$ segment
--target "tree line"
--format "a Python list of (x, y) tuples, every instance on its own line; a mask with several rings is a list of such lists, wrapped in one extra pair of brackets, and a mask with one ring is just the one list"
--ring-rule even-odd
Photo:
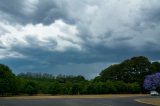
[(101, 71), (101, 73), (96, 77), (90, 80), (85, 79), (84, 77), (80, 75), (76, 76), (68, 75), (69, 76), (63, 75), (54, 76), (51, 74), (43, 73), (33, 73), (29, 72), (25, 73), (21, 73), (17, 75), (15, 75), (9, 67), (3, 64), (0, 64), (0, 95), (2, 96), (15, 95), (22, 95), (26, 94), (30, 95), (37, 94), (44, 94), (61, 95), (66, 94), (71, 95), (76, 94), (104, 94), (135, 93), (145, 93), (146, 91), (144, 85), (143, 87), (143, 82), (146, 76), (149, 75), (156, 73), (160, 71), (160, 63), (158, 62), (150, 62), (147, 57), (142, 56), (138, 56), (140, 57), (134, 57), (130, 59), (125, 60), (121, 63), (112, 65)]

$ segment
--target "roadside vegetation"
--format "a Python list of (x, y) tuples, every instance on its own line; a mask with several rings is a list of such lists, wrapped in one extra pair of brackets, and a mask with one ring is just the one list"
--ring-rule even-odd
[[(110, 66), (102, 71), (99, 75), (93, 79), (89, 80), (85, 79), (82, 75), (75, 76), (69, 75), (71, 76), (62, 75), (54, 76), (50, 74), (44, 73), (33, 73), (29, 72), (25, 73), (21, 73), (17, 75), (13, 74), (11, 69), (7, 66), (3, 64), (0, 64), (0, 96), (22, 95), (27, 94), (27, 95), (42, 94), (63, 95), (68, 95), (89, 94), (131, 94), (144, 93), (152, 89), (144, 89), (144, 79), (147, 78), (146, 76), (154, 74), (159, 72), (160, 70), (160, 63), (158, 62), (150, 62), (146, 57), (141, 56), (137, 57), (134, 57), (130, 59), (125, 60), (119, 64), (115, 64)], [(160, 85), (156, 85), (156, 89), (159, 89)]]

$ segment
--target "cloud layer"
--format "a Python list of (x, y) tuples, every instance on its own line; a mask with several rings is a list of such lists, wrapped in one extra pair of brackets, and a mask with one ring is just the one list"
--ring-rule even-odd
[(82, 0), (78, 1), (68, 0), (47, 0), (43, 1), (37, 0), (0, 0), (0, 62), (7, 64), (13, 68), (16, 73), (28, 71), (47, 72), (55, 74), (81, 74), (87, 77), (92, 77), (98, 74), (102, 69), (111, 64), (119, 62), (131, 56), (141, 55), (148, 56), (152, 60), (159, 60), (160, 56), (160, 51), (159, 46), (160, 36), (160, 0), (136, 0), (132, 1), (126, 0)]

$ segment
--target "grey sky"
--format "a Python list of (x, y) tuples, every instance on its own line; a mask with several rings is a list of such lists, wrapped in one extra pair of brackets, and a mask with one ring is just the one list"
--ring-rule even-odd
[(96, 75), (103, 69), (109, 65), (115, 63), (120, 62), (125, 59), (134, 56), (144, 55), (145, 56), (152, 60), (160, 60), (160, 22), (160, 0), (87, 0), (0, 0), (0, 62), (9, 65), (15, 73), (26, 72), (47, 72), (55, 75), (60, 74), (71, 74), (75, 75), (80, 74), (88, 78), (92, 78)]

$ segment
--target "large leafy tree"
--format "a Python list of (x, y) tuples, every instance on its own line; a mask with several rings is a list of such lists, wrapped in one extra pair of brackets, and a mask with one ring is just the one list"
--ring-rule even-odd
[(0, 65), (0, 95), (4, 96), (3, 95), (13, 94), (17, 93), (18, 88), (18, 84), (17, 80), (15, 76), (12, 72), (10, 68), (8, 66), (1, 64)]
[(100, 73), (100, 77), (102, 81), (113, 80), (118, 80), (122, 79), (123, 75), (121, 75), (122, 73), (121, 68), (119, 64), (114, 64), (116, 65), (112, 65), (107, 68)]
[(138, 57), (134, 57), (129, 60), (127, 60), (122, 63), (121, 64), (122, 69), (121, 69), (123, 73), (123, 78), (124, 76), (123, 80), (126, 82), (137, 82), (142, 83), (144, 78), (146, 75), (151, 73), (150, 67), (151, 63), (150, 62), (146, 57), (140, 56)]
[(113, 80), (120, 80), (125, 82), (128, 83), (138, 82), (138, 83), (142, 84), (143, 80), (146, 75), (151, 73), (150, 67), (151, 63), (150, 62), (146, 57), (140, 56), (138, 57), (134, 57), (130, 59), (128, 59), (119, 64), (113, 65), (107, 68), (100, 73), (101, 79), (102, 81)]

